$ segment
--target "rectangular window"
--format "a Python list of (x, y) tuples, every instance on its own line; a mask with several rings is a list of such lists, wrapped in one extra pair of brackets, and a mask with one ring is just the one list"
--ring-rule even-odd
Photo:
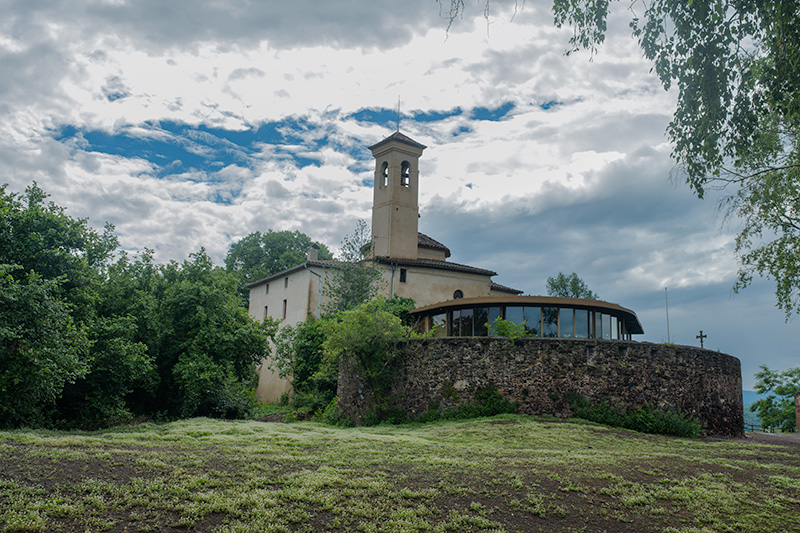
[(572, 338), (574, 335), (574, 310), (571, 308), (561, 308), (559, 311), (559, 321), (560, 337), (565, 338)]
[(617, 318), (612, 316), (611, 319), (611, 338), (615, 340), (619, 339), (619, 334), (618, 320)]
[(448, 336), (460, 336), (460, 326), (461, 310), (455, 310), (450, 313), (451, 321), (450, 319), (449, 327)]
[(489, 327), (489, 335), (494, 336), (498, 335), (494, 329), (495, 320), (501, 316), (501, 307), (489, 307), (489, 315), (488, 319)]
[(505, 308), (505, 319), (518, 325), (522, 324), (524, 320), (523, 309), (522, 307), (510, 306)]
[(268, 310), (268, 306), (265, 306), (264, 309), (264, 317), (265, 319), (268, 318), (269, 315)]
[(406, 282), (407, 274), (407, 270), (403, 268), (401, 268), (400, 271), (400, 281), (401, 283), (405, 283)]
[(289, 279), (288, 277), (284, 279), (284, 288), (288, 288)]
[(611, 316), (603, 313), (602, 318), (602, 339), (611, 339)]
[(526, 330), (529, 336), (540, 336), (541, 332), (541, 307), (524, 307), (524, 317)]
[(588, 310), (582, 309), (575, 309), (575, 334), (576, 338), (589, 338), (590, 327), (589, 320), (589, 314)]
[(473, 333), (476, 336), (488, 336), (489, 312), (489, 307), (474, 308)]
[(282, 318), (285, 319), (286, 319), (287, 313), (287, 301), (285, 298), (283, 301), (283, 305)]
[(461, 336), (473, 336), (473, 309), (461, 309), (461, 330), (460, 332)]
[(447, 335), (446, 324), (446, 313), (440, 313), (442, 314), (433, 315), (431, 318), (431, 327), (433, 330), (433, 337), (444, 337)]
[(265, 294), (269, 294), (269, 287), (270, 289), (269, 283), (266, 283), (265, 286)]
[(602, 337), (602, 315), (598, 312), (594, 312), (594, 337), (592, 338), (601, 339)]
[(542, 337), (558, 337), (558, 308), (554, 307), (544, 307), (542, 310)]

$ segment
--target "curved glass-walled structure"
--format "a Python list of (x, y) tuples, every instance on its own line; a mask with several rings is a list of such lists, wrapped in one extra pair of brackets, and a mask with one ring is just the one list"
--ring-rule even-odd
[(539, 296), (493, 296), (458, 299), (419, 308), (409, 312), (409, 316), (416, 319), (422, 332), (433, 330), (435, 336), (494, 336), (493, 323), (498, 317), (524, 326), (530, 336), (547, 337), (622, 340), (631, 340), (631, 335), (643, 333), (643, 329), (635, 313), (616, 304), (597, 300)]

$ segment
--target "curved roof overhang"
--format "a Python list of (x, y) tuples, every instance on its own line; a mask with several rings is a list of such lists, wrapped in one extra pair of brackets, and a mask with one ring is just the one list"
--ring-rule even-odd
[(474, 297), (446, 301), (410, 310), (409, 315), (432, 314), (449, 310), (487, 306), (539, 306), (566, 307), (604, 312), (614, 315), (624, 320), (629, 334), (644, 334), (643, 328), (635, 312), (616, 304), (599, 300), (545, 296), (509, 296), (501, 295), (497, 296)]

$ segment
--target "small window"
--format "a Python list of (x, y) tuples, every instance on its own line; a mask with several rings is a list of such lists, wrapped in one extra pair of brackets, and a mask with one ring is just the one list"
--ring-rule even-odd
[(401, 283), (405, 283), (407, 278), (407, 270), (403, 268), (401, 268), (400, 271), (400, 281)]
[(283, 301), (283, 308), (282, 315), (282, 319), (286, 319), (287, 313), (287, 301), (285, 298)]
[(453, 294), (453, 299), (462, 299), (463, 297), (463, 292), (459, 289), (457, 290), (455, 290)]
[(265, 294), (269, 294), (269, 283), (266, 283), (265, 286)]
[(388, 184), (388, 162), (383, 162), (382, 166), (381, 167), (381, 187), (386, 187)]
[(410, 165), (408, 161), (403, 161), (401, 164), (401, 185), (404, 187), (410, 187)]
[(269, 315), (268, 306), (265, 306), (264, 309), (264, 319), (267, 319)]
[(288, 277), (284, 279), (284, 288), (288, 288), (289, 279)]

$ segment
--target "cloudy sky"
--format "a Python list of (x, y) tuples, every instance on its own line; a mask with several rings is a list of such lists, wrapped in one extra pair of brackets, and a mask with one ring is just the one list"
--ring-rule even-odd
[[(182, 260), (203, 245), (220, 265), (231, 243), (254, 231), (299, 230), (335, 249), (360, 218), (370, 220), (373, 161), (367, 147), (395, 131), (400, 98), (400, 131), (428, 146), (420, 163), (421, 231), (451, 247), (451, 260), (498, 271), (495, 282), (543, 295), (547, 276), (576, 271), (601, 298), (636, 310), (646, 332), (639, 340), (696, 345), (699, 329), (708, 335), (706, 346), (741, 358), (745, 389), (751, 388), (760, 363), (781, 370), (800, 363), (795, 321), (786, 322), (774, 305), (773, 284), (762, 280), (735, 296), (731, 291), (737, 268), (732, 241), (739, 225), (717, 210), (716, 198), (695, 199), (674, 167), (665, 133), (676, 97), (662, 89), (629, 33), (624, 5), (611, 19), (607, 42), (592, 59), (587, 52), (564, 56), (571, 30), (554, 28), (548, 2), (528, 2), (514, 13), (513, 1), (492, 0), (489, 21), (483, 18), (483, 3), (467, 0), (466, 13), (449, 28), (436, 0), (386, 0), (221, 2), (217, 0), (80, 0), (57, 2), (0, 0), (0, 180), (19, 193), (34, 180), (73, 216), (89, 218), (93, 227), (114, 223), (123, 248), (134, 252), (151, 247), (159, 261)], [(669, 298), (669, 338), (667, 330), (665, 287)]]

